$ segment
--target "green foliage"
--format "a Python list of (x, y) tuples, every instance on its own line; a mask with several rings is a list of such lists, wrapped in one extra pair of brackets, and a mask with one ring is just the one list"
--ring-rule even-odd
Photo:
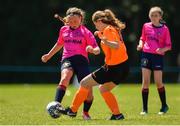
[[(135, 66), (139, 63), (137, 59), (139, 54), (136, 51), (136, 46), (138, 42), (140, 36), (141, 30), (143, 23), (148, 21), (148, 12), (150, 7), (156, 5), (161, 6), (165, 13), (165, 19), (167, 24), (170, 28), (171, 33), (173, 42), (173, 56), (168, 55), (167, 61), (169, 61), (171, 65), (177, 63), (173, 59), (177, 56), (178, 52), (178, 43), (179, 39), (178, 34), (180, 22), (180, 16), (175, 13), (179, 12), (179, 8), (176, 3), (176, 1), (160, 0), (150, 0), (146, 1), (134, 0), (96, 0), (94, 1), (76, 0), (36, 0), (27, 1), (21, 0), (16, 1), (10, 0), (2, 1), (0, 2), (1, 24), (0, 22), (1, 28), (0, 32), (1, 38), (0, 37), (1, 45), (1, 51), (0, 56), (2, 60), (0, 65), (41, 65), (40, 60), (41, 55), (47, 52), (53, 46), (57, 39), (59, 28), (63, 25), (53, 18), (54, 13), (58, 13), (62, 16), (65, 16), (65, 12), (69, 7), (76, 6), (85, 10), (86, 14), (86, 26), (93, 32), (95, 29), (91, 20), (91, 15), (97, 10), (102, 10), (106, 8), (112, 9), (115, 13), (119, 19), (126, 23), (127, 27), (122, 34), (127, 45), (129, 56), (133, 66)], [(57, 57), (52, 61), (57, 63)]]
[[(60, 28), (63, 24), (55, 19), (53, 17), (55, 13), (59, 13), (59, 15), (64, 16), (67, 9), (74, 6), (81, 8), (86, 12), (85, 25), (93, 32), (96, 30), (91, 20), (91, 17), (94, 12), (98, 10), (103, 10), (107, 8), (112, 9), (113, 11), (119, 19), (127, 25), (126, 29), (122, 33), (127, 49), (129, 56), (129, 60), (130, 66), (139, 66), (140, 53), (136, 51), (136, 47), (138, 43), (140, 37), (142, 26), (144, 23), (149, 21), (148, 16), (148, 12), (151, 6), (161, 6), (164, 11), (164, 18), (170, 30), (173, 46), (172, 51), (167, 53), (164, 60), (166, 66), (177, 66), (177, 59), (179, 52), (179, 45), (180, 37), (179, 39), (180, 27), (180, 15), (177, 13), (180, 12), (180, 8), (177, 3), (177, 0), (110, 0), (29, 0), (31, 1), (23, 0), (0, 0), (0, 15), (1, 13), (0, 28), (1, 28), (0, 33), (1, 51), (0, 55), (1, 59), (0, 62), (0, 66), (8, 65), (11, 66), (58, 66), (61, 55), (59, 53), (54, 56), (46, 65), (42, 63), (40, 59), (42, 55), (48, 52), (52, 48), (56, 41), (58, 37), (58, 33)], [(25, 79), (27, 77), (19, 77), (18, 75), (22, 74), (26, 75), (28, 74), (28, 79), (31, 75), (32, 82), (38, 82), (43, 79), (36, 79), (38, 78), (35, 73), (15, 73), (4, 71), (0, 72), (1, 77), (0, 81), (16, 82), (21, 79), (29, 82), (29, 80)], [(101, 55), (95, 56), (90, 55), (90, 66), (95, 67), (102, 65), (104, 61), (102, 52)], [(177, 73), (168, 73), (170, 78), (177, 78)], [(46, 74), (43, 78), (49, 78), (49, 74)], [(136, 74), (132, 75), (136, 77)], [(50, 82), (55, 82), (56, 78), (55, 80)], [(97, 39), (98, 43), (100, 41)]]
[[(133, 125), (131, 124), (138, 125), (179, 125), (180, 123), (179, 116), (180, 118), (180, 110), (179, 103), (180, 101), (179, 96), (180, 84), (172, 84), (166, 85), (167, 96), (167, 100), (170, 107), (168, 113), (162, 116), (156, 115), (160, 108), (160, 103), (157, 91), (155, 85), (151, 85), (150, 89), (149, 106), (149, 114), (146, 116), (140, 116), (139, 113), (141, 110), (141, 85), (136, 85), (130, 84), (121, 85), (114, 89), (113, 92), (116, 96), (121, 110), (125, 116), (126, 119), (122, 121), (109, 121), (105, 119), (110, 116), (110, 112), (102, 98), (96, 86), (94, 89), (94, 100), (93, 105), (90, 111), (93, 120), (84, 121), (81, 116), (82, 106), (80, 109), (76, 118), (70, 118), (66, 116), (62, 116), (57, 119), (52, 119), (46, 112), (45, 108), (48, 103), (54, 99), (56, 85), (41, 84), (37, 85), (26, 84), (22, 85), (18, 84), (6, 84), (2, 85), (1, 83), (0, 88), (0, 125), (70, 125), (68, 124), (75, 125)], [(70, 105), (72, 99), (75, 92), (78, 89), (74, 87), (69, 87), (67, 91), (64, 99), (62, 105), (66, 106)]]

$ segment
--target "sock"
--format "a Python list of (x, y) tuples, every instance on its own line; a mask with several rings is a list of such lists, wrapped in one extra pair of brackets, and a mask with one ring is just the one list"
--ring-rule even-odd
[(66, 87), (64, 85), (60, 85), (59, 87), (58, 85), (56, 92), (55, 101), (57, 101), (61, 103), (62, 100), (64, 96), (66, 91)]
[(158, 88), (158, 91), (159, 95), (162, 105), (162, 107), (167, 106), (166, 102), (166, 98), (165, 87), (164, 86), (160, 88)]
[(143, 109), (144, 111), (148, 111), (148, 101), (149, 89), (147, 88), (148, 89), (143, 88), (142, 91), (142, 97), (143, 105)]
[(84, 112), (88, 112), (91, 107), (93, 100), (93, 99), (89, 101), (88, 100), (84, 101), (84, 105), (83, 110)]
[(80, 107), (80, 105), (84, 102), (88, 95), (89, 90), (83, 87), (80, 87), (78, 91), (76, 93), (74, 97), (72, 102), (71, 107), (70, 107), (73, 112), (77, 112), (79, 107)]
[(120, 114), (120, 111), (119, 110), (117, 101), (114, 95), (110, 92), (104, 92), (102, 93), (101, 93), (106, 103), (114, 115), (116, 115)]

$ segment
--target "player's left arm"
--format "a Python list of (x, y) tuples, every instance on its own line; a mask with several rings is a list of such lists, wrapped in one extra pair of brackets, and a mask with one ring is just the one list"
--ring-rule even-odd
[(100, 49), (93, 34), (88, 30), (84, 33), (87, 34), (85, 36), (87, 41), (87, 45), (86, 50), (87, 52), (92, 53), (95, 55), (101, 54), (100, 53)]
[(166, 45), (164, 50), (167, 51), (171, 50), (172, 46), (171, 38), (170, 33), (168, 28), (167, 27), (165, 38), (165, 45)]
[(108, 32), (105, 31), (104, 35), (101, 37), (100, 38), (102, 42), (111, 48), (118, 49), (119, 47), (118, 37), (116, 33), (113, 31), (106, 31)]
[(100, 38), (104, 44), (105, 44), (111, 48), (118, 49), (119, 48), (119, 44), (118, 41), (110, 41), (106, 39), (108, 38), (104, 37), (101, 37), (103, 38)]
[(162, 54), (170, 50), (171, 50), (172, 44), (171, 43), (171, 39), (169, 31), (169, 30), (167, 27), (164, 39), (165, 45), (165, 47), (163, 48), (158, 48), (156, 51), (157, 53)]
[(165, 47), (163, 48), (157, 48), (156, 51), (158, 54), (163, 54), (168, 51), (172, 49), (169, 47)]
[(98, 46), (94, 48), (90, 45), (89, 44), (86, 48), (86, 51), (90, 53), (94, 53), (92, 54), (96, 55), (100, 54), (100, 48)]

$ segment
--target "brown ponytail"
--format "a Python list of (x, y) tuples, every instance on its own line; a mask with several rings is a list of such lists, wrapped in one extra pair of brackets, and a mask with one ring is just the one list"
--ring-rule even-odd
[(117, 30), (119, 31), (125, 28), (125, 24), (121, 22), (118, 18), (117, 19), (115, 15), (110, 9), (106, 9), (103, 11), (97, 11), (93, 14), (92, 19), (95, 23), (97, 20), (101, 20), (102, 22), (113, 26), (116, 27)]

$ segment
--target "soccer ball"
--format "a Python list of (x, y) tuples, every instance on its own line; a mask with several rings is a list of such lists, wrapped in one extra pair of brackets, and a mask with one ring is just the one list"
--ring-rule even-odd
[(53, 118), (59, 118), (61, 115), (60, 111), (64, 108), (62, 106), (59, 102), (55, 101), (50, 102), (47, 106), (46, 109), (49, 115)]

